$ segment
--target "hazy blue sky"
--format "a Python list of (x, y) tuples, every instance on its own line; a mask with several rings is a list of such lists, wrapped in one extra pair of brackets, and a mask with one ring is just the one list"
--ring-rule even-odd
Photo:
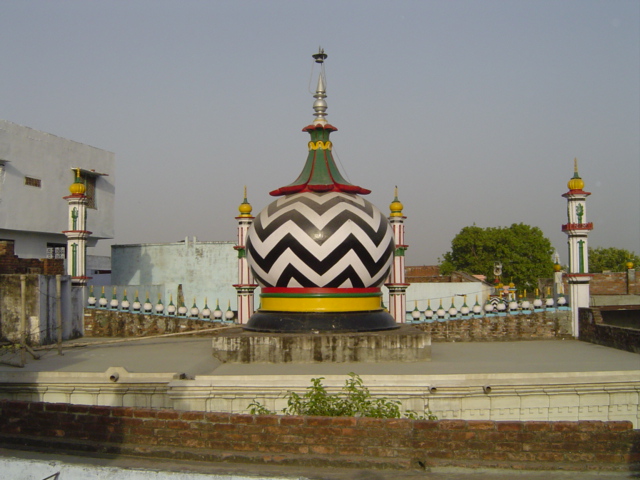
[(387, 212), (396, 184), (405, 207), (409, 265), (436, 263), (460, 229), (475, 222), (479, 226), (505, 226), (520, 222), (540, 227), (567, 263), (566, 238), (560, 227), (566, 220), (565, 194), (576, 156), (586, 190), (593, 193), (587, 202), (587, 218), (595, 223), (589, 246), (614, 246), (640, 252), (640, 4), (637, 0), (579, 1), (185, 1), (0, 1), (0, 118), (116, 152), (116, 243), (172, 242), (194, 235), (200, 240), (234, 240), (237, 210), (245, 183), (255, 214), (272, 200), (267, 192), (295, 180), (306, 158), (308, 135), (300, 130), (312, 121), (313, 55), (321, 44), (329, 55), (326, 65), (329, 121), (340, 130), (331, 136), (341, 170), (351, 182), (373, 190), (368, 199)]

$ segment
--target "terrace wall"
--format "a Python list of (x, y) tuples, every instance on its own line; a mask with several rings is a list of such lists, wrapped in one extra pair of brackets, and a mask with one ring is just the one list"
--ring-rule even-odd
[(196, 461), (217, 461), (369, 468), (423, 469), (433, 466), (484, 467), (520, 469), (623, 470), (635, 468), (640, 460), (640, 430), (633, 430), (630, 422), (583, 421), (579, 422), (510, 422), (449, 420), (433, 421), (340, 417), (264, 416), (116, 407), (0, 401), (0, 445), (72, 452), (119, 454)]

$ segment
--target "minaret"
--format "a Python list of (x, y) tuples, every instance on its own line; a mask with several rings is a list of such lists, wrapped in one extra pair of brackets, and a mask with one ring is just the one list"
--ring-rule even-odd
[(561, 196), (567, 198), (567, 209), (568, 223), (562, 226), (562, 231), (568, 235), (569, 266), (566, 276), (569, 284), (569, 293), (572, 316), (572, 326), (573, 334), (577, 339), (579, 335), (578, 318), (578, 308), (589, 308), (589, 283), (591, 278), (588, 267), (588, 250), (587, 239), (589, 231), (593, 229), (593, 224), (586, 221), (586, 198), (591, 193), (583, 191), (584, 183), (578, 173), (577, 159), (574, 159), (574, 174), (568, 183), (569, 191)]
[(389, 219), (394, 235), (395, 247), (392, 266), (389, 278), (389, 282), (385, 284), (389, 291), (389, 312), (397, 323), (405, 323), (406, 315), (406, 290), (409, 285), (405, 279), (405, 252), (408, 247), (405, 243), (404, 234), (404, 220), (406, 217), (402, 214), (403, 205), (398, 198), (398, 191), (396, 186), (394, 199), (390, 206), (390, 214)]
[(254, 291), (257, 286), (253, 278), (246, 256), (246, 241), (247, 233), (254, 219), (255, 218), (251, 215), (252, 207), (247, 200), (246, 185), (244, 191), (244, 199), (238, 209), (240, 214), (236, 219), (238, 222), (237, 235), (237, 244), (234, 248), (238, 251), (238, 283), (233, 285), (237, 291), (238, 323), (243, 324), (247, 323), (249, 319), (254, 312)]
[(85, 286), (90, 277), (86, 277), (86, 246), (87, 238), (92, 232), (86, 230), (86, 208), (87, 198), (85, 194), (86, 188), (80, 176), (80, 169), (76, 169), (76, 176), (75, 181), (69, 188), (71, 195), (63, 197), (67, 201), (69, 206), (68, 221), (68, 230), (63, 232), (67, 238), (67, 273), (71, 278), (72, 286)]

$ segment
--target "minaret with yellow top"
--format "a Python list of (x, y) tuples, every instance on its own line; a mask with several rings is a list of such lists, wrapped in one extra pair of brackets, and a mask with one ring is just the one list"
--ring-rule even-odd
[(234, 247), (238, 253), (238, 283), (233, 285), (237, 291), (238, 324), (246, 324), (251, 316), (254, 312), (254, 291), (257, 285), (254, 280), (247, 260), (246, 251), (246, 241), (247, 233), (254, 219), (255, 218), (251, 215), (252, 207), (247, 200), (246, 185), (244, 191), (244, 199), (238, 208), (240, 214), (235, 218), (238, 222), (237, 235), (237, 245)]
[(568, 183), (569, 191), (561, 196), (567, 198), (567, 211), (568, 223), (562, 226), (562, 231), (568, 235), (569, 266), (566, 276), (569, 284), (569, 293), (572, 316), (572, 332), (575, 337), (579, 337), (578, 316), (579, 308), (588, 308), (590, 301), (589, 284), (591, 277), (588, 266), (588, 247), (587, 242), (588, 234), (593, 228), (593, 223), (587, 222), (586, 211), (586, 197), (591, 194), (583, 190), (585, 184), (578, 173), (577, 159), (574, 159), (574, 174)]
[(85, 194), (86, 188), (84, 183), (80, 175), (80, 169), (75, 169), (76, 176), (74, 182), (69, 188), (71, 195), (63, 197), (67, 201), (69, 206), (68, 223), (68, 230), (63, 232), (67, 238), (67, 266), (66, 270), (71, 279), (73, 286), (85, 286), (87, 282), (90, 278), (86, 276), (86, 250), (87, 238), (92, 232), (86, 230), (87, 198)]
[(395, 246), (392, 266), (389, 277), (389, 281), (385, 285), (389, 291), (389, 312), (397, 323), (405, 323), (406, 319), (406, 290), (410, 284), (406, 284), (405, 273), (405, 252), (408, 247), (405, 243), (404, 221), (405, 217), (402, 212), (403, 208), (403, 204), (398, 200), (398, 190), (396, 186), (394, 199), (390, 206), (390, 212), (389, 221), (393, 230)]

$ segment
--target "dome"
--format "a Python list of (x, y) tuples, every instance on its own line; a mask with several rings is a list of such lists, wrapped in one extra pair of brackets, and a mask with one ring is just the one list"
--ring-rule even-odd
[(583, 180), (579, 177), (573, 177), (569, 180), (568, 184), (568, 188), (571, 190), (581, 190), (584, 188), (584, 184)]
[(255, 280), (261, 286), (260, 307), (243, 327), (247, 330), (267, 332), (353, 331), (373, 331), (399, 328), (394, 319), (383, 307), (381, 287), (388, 278), (393, 262), (395, 248), (394, 233), (389, 220), (373, 205), (360, 196), (371, 192), (367, 189), (350, 183), (341, 174), (333, 158), (330, 134), (338, 129), (326, 121), (327, 110), (324, 71), (320, 72), (315, 95), (313, 123), (302, 130), (310, 135), (307, 158), (301, 172), (293, 182), (270, 192), (271, 196), (280, 197), (265, 208), (255, 217), (246, 234), (246, 258)]
[(69, 190), (72, 195), (81, 195), (85, 194), (86, 188), (84, 184), (82, 182), (80, 178), (76, 178), (76, 181), (72, 184), (70, 185)]
[(239, 205), (238, 209), (240, 213), (240, 216), (250, 216), (250, 215), (252, 211), (252, 206), (247, 202), (245, 197), (244, 202)]
[(76, 174), (74, 183), (69, 187), (69, 190), (72, 195), (84, 195), (86, 191), (86, 187), (80, 176), (80, 169), (76, 168), (75, 171)]
[(246, 245), (249, 264), (256, 280), (263, 287), (300, 288), (363, 288), (380, 287), (388, 276), (393, 259), (394, 245), (393, 231), (388, 221), (378, 208), (358, 195), (340, 192), (316, 193), (312, 191), (285, 196), (274, 201), (257, 215), (248, 232)]
[(390, 212), (391, 210), (390, 216), (393, 217), (403, 217), (402, 211), (404, 207), (402, 203), (399, 201), (397, 187), (395, 189), (395, 194), (393, 202), (390, 205)]

